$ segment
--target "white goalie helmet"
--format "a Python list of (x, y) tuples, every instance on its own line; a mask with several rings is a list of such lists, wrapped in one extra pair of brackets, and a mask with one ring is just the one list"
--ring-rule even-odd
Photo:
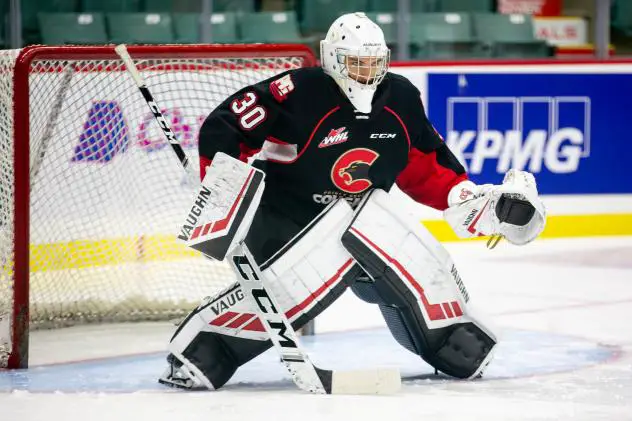
[(370, 113), (372, 100), (378, 86), (385, 76), (388, 70), (390, 58), (390, 50), (386, 45), (383, 32), (379, 26), (372, 21), (363, 13), (358, 12), (343, 15), (336, 19), (329, 29), (325, 39), (321, 41), (321, 64), (325, 72), (334, 79), (353, 105), (360, 113)]

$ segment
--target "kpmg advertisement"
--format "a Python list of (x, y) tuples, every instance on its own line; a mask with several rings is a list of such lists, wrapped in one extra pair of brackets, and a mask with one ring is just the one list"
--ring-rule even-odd
[(499, 183), (504, 173), (511, 168), (526, 170), (535, 174), (541, 194), (632, 193), (630, 170), (632, 163), (632, 74), (618, 73), (482, 73), (478, 71), (470, 73), (428, 73), (427, 86), (427, 111), (432, 122), (477, 183)]

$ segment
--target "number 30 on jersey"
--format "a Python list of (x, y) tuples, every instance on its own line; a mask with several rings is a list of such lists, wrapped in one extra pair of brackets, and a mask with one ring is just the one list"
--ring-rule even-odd
[(251, 131), (255, 128), (267, 118), (266, 111), (262, 106), (256, 104), (258, 99), (257, 95), (251, 91), (243, 94), (241, 98), (234, 99), (231, 103), (230, 106), (231, 111), (237, 115), (239, 123), (243, 130)]

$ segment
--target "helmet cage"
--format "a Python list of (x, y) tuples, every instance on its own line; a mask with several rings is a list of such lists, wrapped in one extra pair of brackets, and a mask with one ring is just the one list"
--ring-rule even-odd
[[(339, 66), (339, 74), (351, 82), (355, 82), (362, 86), (375, 89), (379, 85), (386, 75), (390, 64), (390, 49), (386, 48), (370, 48), (364, 47), (360, 49), (354, 49), (338, 47), (335, 51), (336, 60)], [(364, 74), (368, 74), (368, 81), (364, 83), (359, 81), (357, 76), (361, 76), (364, 70)], [(356, 65), (349, 65), (348, 60), (354, 57), (358, 60)], [(368, 60), (368, 65), (361, 63)], [(365, 71), (368, 67), (368, 72)]]

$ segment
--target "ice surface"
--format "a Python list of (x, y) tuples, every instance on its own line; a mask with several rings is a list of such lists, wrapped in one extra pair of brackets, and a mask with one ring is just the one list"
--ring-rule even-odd
[(522, 248), (503, 244), (493, 251), (486, 250), (482, 242), (449, 244), (449, 248), (477, 307), (486, 312), (502, 339), (495, 359), (482, 380), (467, 382), (434, 377), (429, 366), (396, 344), (385, 329), (378, 310), (348, 293), (318, 319), (318, 329), (327, 333), (303, 340), (316, 363), (328, 368), (346, 369), (373, 366), (399, 367), (404, 377), (404, 388), (395, 396), (313, 396), (297, 390), (273, 352), (268, 352), (240, 369), (225, 389), (214, 392), (184, 392), (163, 388), (154, 382), (163, 369), (164, 348), (173, 327), (165, 324), (135, 324), (76, 328), (34, 333), (31, 360), (33, 368), (25, 372), (0, 372), (0, 420), (22, 421), (37, 420), (219, 420), (224, 421), (258, 419), (290, 420), (380, 420), (455, 419), (514, 420), (541, 419), (621, 420), (632, 419), (632, 332), (628, 327), (632, 316), (632, 237), (537, 241)]

